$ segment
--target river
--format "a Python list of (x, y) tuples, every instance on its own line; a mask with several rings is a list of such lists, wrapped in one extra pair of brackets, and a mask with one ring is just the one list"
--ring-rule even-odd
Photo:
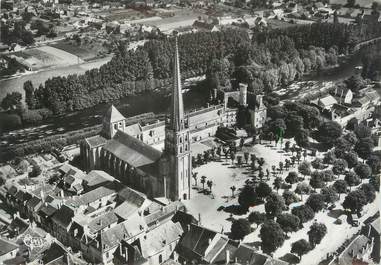
[[(0, 137), (0, 147), (25, 142), (36, 139), (47, 137), (47, 136), (92, 126), (101, 123), (102, 116), (110, 105), (108, 104), (99, 104), (99, 105), (83, 110), (71, 113), (61, 117), (55, 117), (46, 121), (41, 125), (4, 133)], [(146, 112), (163, 113), (167, 111), (169, 97), (161, 93), (153, 92), (147, 92), (147, 93), (134, 96), (131, 96), (112, 102), (126, 118), (135, 115)], [(322, 84), (325, 82), (341, 80), (354, 74), (356, 70), (355, 67), (361, 63), (361, 58), (360, 53), (357, 53), (348, 58), (342, 58), (342, 63), (337, 67), (319, 75), (307, 76), (303, 78), (303, 81), (314, 81)], [(195, 85), (196, 81), (186, 86), (187, 92), (184, 93), (184, 103), (187, 110), (198, 108), (206, 105), (208, 98), (207, 88), (202, 84)], [(33, 74), (33, 82), (37, 83), (47, 78), (58, 74), (62, 74), (58, 68), (47, 72)], [(24, 81), (29, 79), (26, 75), (21, 78), (15, 79), (1, 81), (1, 85), (5, 84), (9, 87), (18, 84), (23, 84)], [(79, 65), (72, 68), (64, 68), (65, 73), (76, 73), (87, 71), (83, 65)], [(291, 99), (291, 94), (300, 93), (304, 91), (290, 91), (285, 96)], [(302, 85), (299, 90), (306, 89)], [(86, 64), (87, 68), (90, 65)]]

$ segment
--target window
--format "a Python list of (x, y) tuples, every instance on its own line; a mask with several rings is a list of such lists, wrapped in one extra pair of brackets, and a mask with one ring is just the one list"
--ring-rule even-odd
[(182, 147), (180, 147), (180, 153), (182, 153)]
[(114, 124), (114, 128), (116, 131), (117, 127), (117, 124)]
[(162, 255), (160, 253), (159, 258), (159, 264), (163, 263), (162, 262)]
[(179, 138), (180, 143), (182, 143), (182, 137)]
[(188, 146), (186, 144), (185, 146), (185, 151), (189, 150), (188, 149)]

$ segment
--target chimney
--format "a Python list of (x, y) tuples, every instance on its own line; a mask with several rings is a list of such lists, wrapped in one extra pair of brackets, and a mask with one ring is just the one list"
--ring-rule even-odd
[(210, 245), (212, 240), (210, 237), (208, 240), (208, 245)]
[(199, 212), (198, 217), (198, 225), (201, 225), (201, 215)]
[(99, 249), (99, 245), (100, 247), (99, 242), (97, 239), (96, 244), (97, 249)]
[(230, 262), (230, 251), (228, 250), (227, 249), (225, 253), (226, 255), (226, 264), (229, 264)]
[(61, 188), (60, 192), (61, 198), (64, 198), (64, 192)]
[(190, 230), (190, 225), (188, 223), (187, 228), (187, 232), (191, 231)]
[(256, 95), (258, 107), (261, 107), (263, 104), (263, 95)]

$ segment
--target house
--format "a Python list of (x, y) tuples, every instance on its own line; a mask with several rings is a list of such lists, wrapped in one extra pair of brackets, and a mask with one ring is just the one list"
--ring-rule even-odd
[(225, 235), (205, 228), (201, 226), (190, 224), (188, 230), (181, 239), (176, 249), (177, 254), (180, 262), (190, 263), (194, 262), (197, 264), (228, 264), (234, 261), (239, 264), (243, 264), (268, 265), (272, 264), (281, 265), (287, 265), (288, 263), (280, 260), (274, 259), (264, 254), (258, 253), (256, 249), (247, 245), (230, 239)]
[(57, 265), (57, 264), (61, 265), (68, 264), (66, 265), (73, 264), (71, 259), (65, 247), (60, 244), (56, 242), (53, 242), (48, 249), (43, 252), (42, 257), (40, 260), (41, 263), (45, 265)]
[(107, 173), (103, 171), (97, 170), (91, 170), (83, 180), (83, 185), (86, 190), (92, 190), (99, 187), (104, 186), (117, 180), (111, 176)]
[(328, 109), (329, 111), (333, 105), (338, 103), (336, 99), (332, 96), (331, 95), (327, 95), (318, 99), (317, 105), (323, 109)]
[(340, 105), (341, 104), (351, 104), (353, 99), (353, 92), (349, 89), (345, 87), (335, 87), (331, 94), (333, 95)]
[(366, 264), (368, 264), (369, 258), (373, 248), (373, 244), (372, 240), (361, 234), (357, 236), (356, 236), (352, 242), (345, 248), (343, 252), (330, 262), (329, 265), (338, 265), (359, 264), (363, 264), (359, 262), (366, 262)]
[(135, 241), (130, 244), (124, 241), (123, 240), (116, 252), (114, 259), (116, 259), (118, 264), (123, 264), (123, 262), (130, 264), (160, 264), (169, 259), (173, 253), (183, 231), (179, 223), (175, 223), (170, 220), (163, 224), (149, 231), (142, 237), (140, 237)]
[(4, 261), (15, 258), (17, 254), (19, 247), (18, 245), (12, 242), (1, 237), (0, 238), (0, 264), (3, 264), (4, 262)]

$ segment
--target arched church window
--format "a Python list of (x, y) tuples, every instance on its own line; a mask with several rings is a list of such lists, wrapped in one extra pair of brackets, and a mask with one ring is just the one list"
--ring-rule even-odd
[(182, 143), (182, 137), (179, 138), (180, 143)]
[(188, 149), (188, 145), (185, 145), (185, 151), (189, 150)]
[(180, 147), (180, 153), (182, 153), (182, 147)]

